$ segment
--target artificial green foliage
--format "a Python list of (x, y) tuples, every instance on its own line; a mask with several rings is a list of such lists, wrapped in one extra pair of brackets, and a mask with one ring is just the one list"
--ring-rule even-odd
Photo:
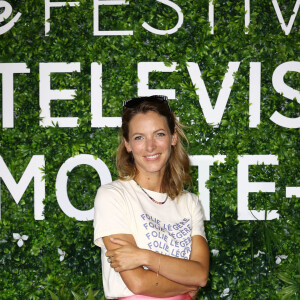
[[(73, 295), (76, 300), (82, 300), (86, 299), (88, 300), (92, 300), (96, 299), (96, 297), (99, 292), (99, 290), (93, 291), (92, 288), (89, 288), (88, 292), (86, 294), (82, 295), (78, 294), (73, 291), (72, 292)], [(103, 300), (101, 299), (105, 297), (103, 297), (100, 299)]]
[(300, 295), (300, 260), (296, 265), (290, 266), (290, 269), (285, 272), (282, 272), (278, 274), (279, 279), (283, 281), (286, 285), (279, 293), (280, 296), (282, 296), (282, 299), (299, 299)]
[[(174, 0), (182, 10), (184, 22), (177, 32), (167, 35), (155, 35), (141, 26), (145, 21), (153, 27), (164, 30), (174, 27), (177, 23), (177, 12), (155, 0), (131, 0), (128, 5), (99, 7), (99, 30), (133, 30), (135, 34), (128, 36), (93, 36), (93, 1), (79, 0), (80, 6), (51, 8), (50, 29), (49, 35), (45, 36), (44, 1), (40, 0), (8, 1), (13, 9), (12, 16), (0, 23), (2, 27), (19, 11), (22, 15), (13, 28), (0, 36), (0, 63), (26, 63), (31, 73), (14, 75), (14, 128), (3, 128), (3, 109), (0, 104), (0, 154), (18, 183), (33, 155), (45, 155), (44, 179), (46, 184), (45, 219), (41, 221), (34, 220), (34, 185), (31, 181), (18, 206), (1, 180), (0, 261), (0, 299), (58, 299), (63, 294), (66, 299), (73, 299), (71, 291), (88, 299), (103, 299), (100, 251), (93, 243), (93, 221), (83, 222), (67, 217), (57, 204), (55, 183), (58, 170), (66, 160), (79, 154), (90, 154), (101, 159), (109, 168), (113, 179), (118, 178), (113, 158), (118, 142), (118, 128), (91, 128), (91, 63), (96, 62), (103, 64), (102, 84), (103, 117), (119, 117), (122, 111), (122, 100), (137, 96), (137, 63), (142, 62), (163, 62), (167, 65), (177, 61), (177, 73), (152, 72), (149, 77), (149, 89), (175, 89), (177, 100), (170, 100), (171, 106), (184, 125), (189, 142), (187, 146), (190, 155), (226, 155), (225, 164), (214, 164), (210, 169), (210, 180), (206, 183), (210, 191), (210, 220), (205, 223), (210, 250), (217, 250), (211, 258), (209, 283), (199, 291), (198, 299), (219, 299), (225, 289), (230, 288), (224, 299), (279, 299), (288, 295), (299, 297), (299, 269), (292, 268), (299, 262), (300, 245), (299, 228), (300, 203), (297, 197), (286, 198), (286, 186), (300, 187), (300, 146), (299, 129), (288, 129), (273, 123), (270, 119), (275, 110), (290, 118), (299, 117), (300, 107), (296, 100), (287, 99), (275, 91), (272, 84), (272, 74), (279, 65), (291, 61), (300, 61), (299, 11), (289, 35), (285, 35), (280, 25), (271, 0), (251, 1), (251, 21), (246, 35), (244, 1), (214, 0), (214, 34), (212, 34), (208, 19), (209, 1)], [(275, 182), (276, 193), (250, 193), (249, 208), (259, 210), (277, 210), (281, 218), (270, 221), (237, 221), (237, 175), (238, 155), (277, 154), (279, 164), (275, 166), (265, 165), (249, 167), (249, 182)], [(39, 64), (46, 62), (80, 62), (81, 72), (51, 74), (51, 89), (77, 89), (74, 101), (51, 101), (51, 117), (79, 117), (78, 128), (40, 127), (39, 84)], [(187, 68), (188, 61), (198, 64), (213, 106), (216, 102), (229, 62), (240, 62), (220, 126), (214, 127), (207, 123)], [(81, 211), (92, 208), (97, 189), (100, 184), (97, 172), (90, 166), (80, 165), (69, 174), (68, 193), (71, 203)], [(261, 123), (255, 128), (249, 128), (249, 75), (251, 62), (261, 62)], [(278, 1), (285, 23), (289, 21), (296, 1)], [(284, 79), (286, 84), (299, 91), (299, 72), (288, 72)], [(13, 233), (29, 236), (19, 248)], [(192, 191), (197, 192), (197, 169), (192, 167), (193, 179)], [(275, 263), (277, 255), (287, 255), (279, 264)], [(0, 79), (0, 99), (2, 99), (3, 85)], [(59, 249), (65, 253), (64, 259), (60, 260)], [(257, 257), (258, 250), (264, 252)]]

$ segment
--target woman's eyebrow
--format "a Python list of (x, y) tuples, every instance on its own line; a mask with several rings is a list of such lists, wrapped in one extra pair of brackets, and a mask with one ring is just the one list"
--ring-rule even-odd
[[(138, 135), (145, 135), (145, 133), (143, 133), (135, 132), (131, 134), (131, 136)], [(161, 131), (167, 131), (165, 129), (161, 128), (162, 129), (158, 129), (152, 132), (155, 133)]]

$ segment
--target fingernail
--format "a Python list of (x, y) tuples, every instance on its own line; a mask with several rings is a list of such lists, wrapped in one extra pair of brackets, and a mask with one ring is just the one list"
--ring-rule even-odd
[(114, 238), (112, 237), (109, 239), (112, 241), (114, 241)]

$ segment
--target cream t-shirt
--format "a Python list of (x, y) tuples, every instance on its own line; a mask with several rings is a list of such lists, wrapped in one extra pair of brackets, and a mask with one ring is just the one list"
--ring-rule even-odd
[[(94, 243), (101, 248), (102, 274), (105, 297), (111, 299), (133, 295), (123, 281), (119, 273), (114, 271), (110, 266), (105, 255), (106, 250), (101, 237), (117, 234), (132, 234), (139, 248), (151, 250), (162, 254), (189, 260), (191, 249), (191, 237), (194, 235), (202, 235), (205, 239), (204, 222), (204, 216), (201, 204), (197, 196), (188, 192), (184, 192), (179, 199), (171, 200), (169, 197), (164, 204), (158, 204), (153, 202), (137, 184), (134, 180), (125, 181), (117, 180), (109, 184), (104, 185), (99, 188), (95, 199), (94, 234)], [(144, 189), (154, 199), (159, 202), (164, 202), (167, 195), (163, 193), (159, 193)]]

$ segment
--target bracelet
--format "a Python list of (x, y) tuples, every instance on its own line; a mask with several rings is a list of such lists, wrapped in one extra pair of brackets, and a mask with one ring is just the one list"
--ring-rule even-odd
[(157, 278), (156, 282), (156, 286), (158, 286), (158, 278), (160, 267), (160, 254), (159, 257), (158, 268), (156, 276), (157, 277), (156, 280)]

